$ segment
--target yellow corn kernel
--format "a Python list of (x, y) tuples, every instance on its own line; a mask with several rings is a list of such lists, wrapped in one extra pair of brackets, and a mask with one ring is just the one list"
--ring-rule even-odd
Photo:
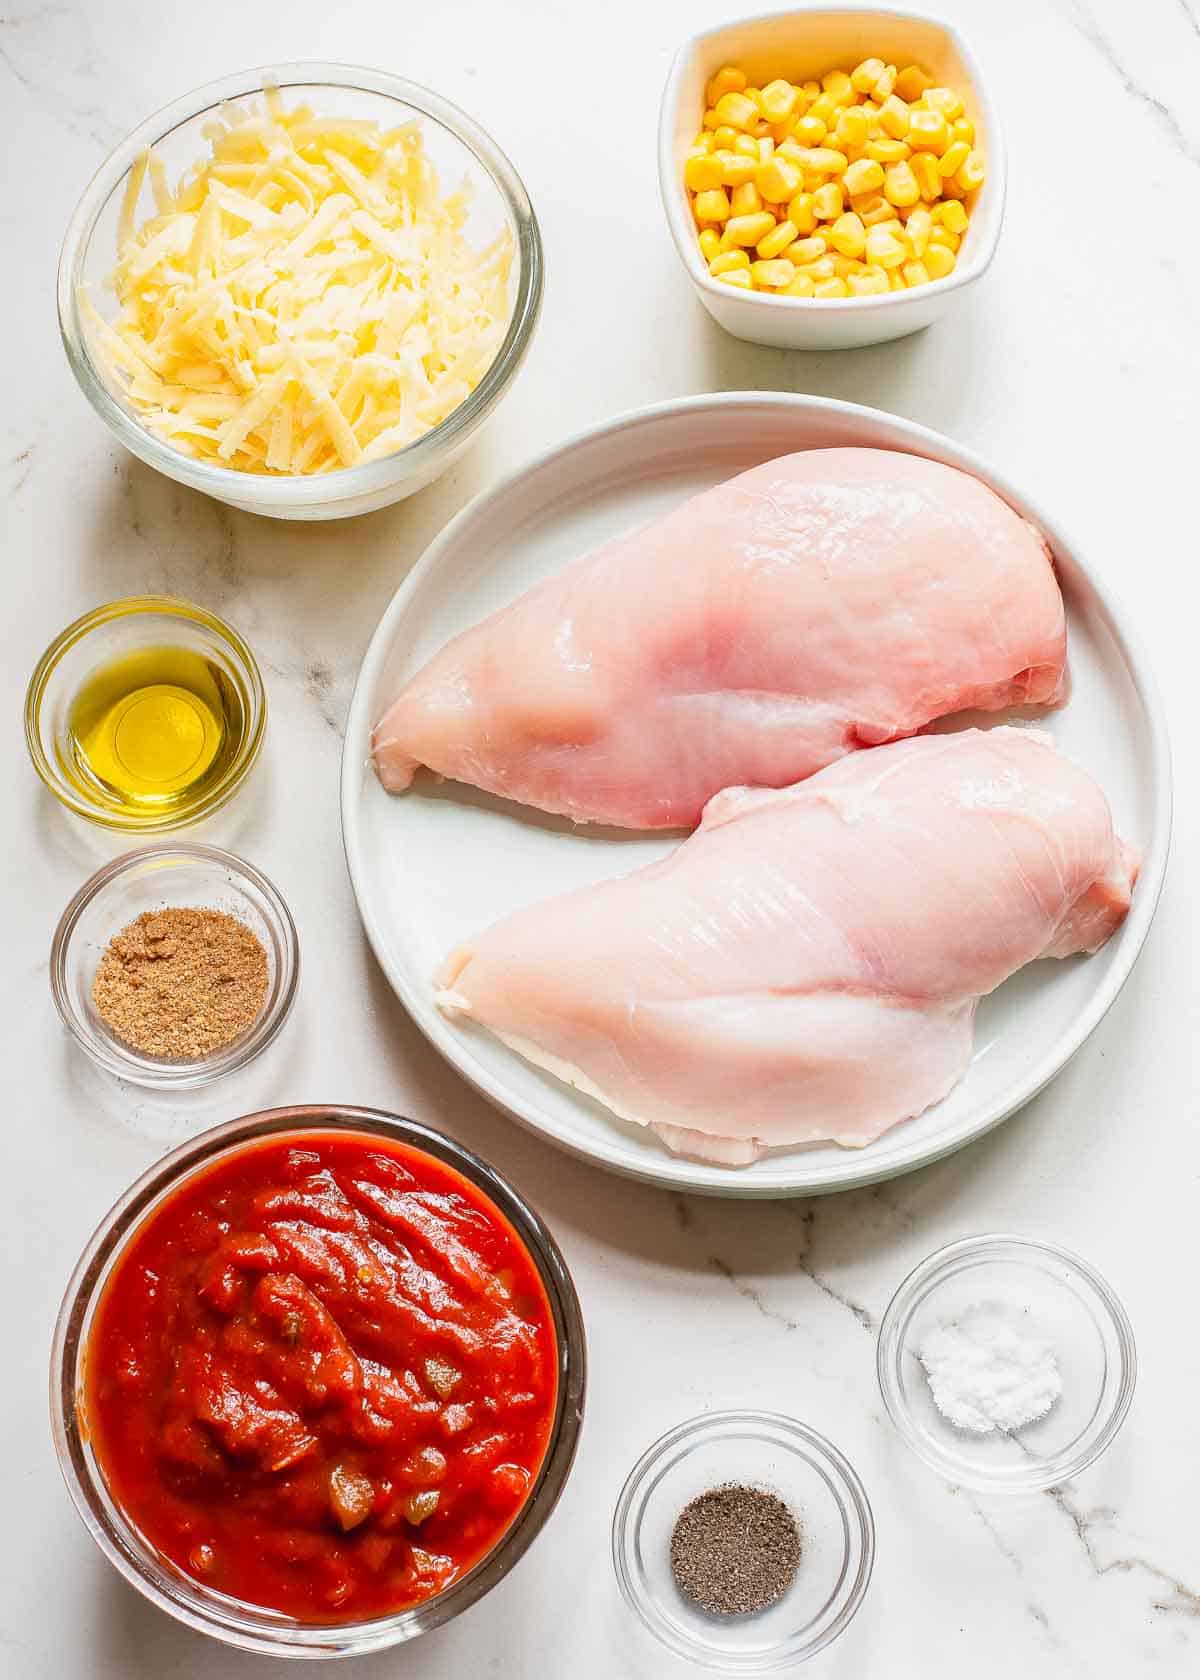
[(969, 146), (974, 144), (975, 138), (975, 131), (973, 123), (964, 116), (954, 120), (950, 127), (950, 137), (952, 141), (964, 141)]
[(886, 165), (907, 159), (911, 154), (911, 148), (905, 141), (885, 135), (876, 135), (869, 141), (864, 149), (865, 157)]
[(790, 220), (785, 220), (778, 223), (758, 244), (756, 248), (759, 257), (765, 260), (772, 260), (784, 254), (789, 246), (797, 239), (798, 230)]
[(866, 267), (860, 272), (848, 277), (847, 283), (851, 296), (859, 296), (874, 295), (889, 291), (887, 272), (878, 267)]
[(940, 223), (935, 223), (930, 232), (926, 255), (934, 245), (940, 245), (952, 252), (957, 252), (960, 245), (960, 237)]
[(735, 188), (730, 195), (730, 212), (733, 217), (753, 215), (764, 209), (763, 201), (753, 180), (749, 181)]
[(949, 124), (963, 113), (963, 104), (960, 96), (953, 89), (943, 86), (933, 86), (925, 90), (922, 97), (924, 105), (929, 108), (940, 111)]
[(735, 139), (733, 149), (735, 154), (751, 158), (757, 163), (759, 159), (759, 150), (756, 137), (747, 133), (741, 133)]
[(733, 150), (738, 136), (736, 130), (726, 124), (712, 130), (712, 141), (714, 150)]
[(813, 212), (819, 221), (834, 221), (842, 212), (844, 207), (842, 186), (836, 181), (829, 181), (820, 186), (812, 195)]
[(813, 115), (810, 111), (798, 119), (794, 127), (793, 134), (796, 140), (804, 147), (816, 147), (821, 145), (827, 134), (827, 125), (821, 118)]
[(787, 209), (787, 218), (796, 228), (799, 235), (803, 236), (813, 233), (817, 224), (812, 201), (812, 195), (806, 192), (802, 192), (794, 197), (789, 203)]
[(846, 281), (840, 277), (835, 276), (817, 283), (814, 292), (814, 298), (843, 298), (849, 296), (849, 288)]
[(734, 188), (755, 180), (760, 165), (757, 159), (733, 152), (718, 153), (722, 168), (722, 184)]
[(750, 266), (750, 259), (746, 251), (741, 248), (722, 252), (712, 258), (709, 263), (709, 271), (715, 277), (739, 268), (748, 270)]
[(770, 135), (758, 137), (757, 144), (758, 159), (760, 163), (766, 163), (773, 156), (776, 144)]
[(712, 155), (692, 152), (686, 160), (684, 168), (684, 181), (687, 188), (695, 193), (723, 186), (723, 167), (720, 159)]
[(761, 165), (755, 177), (755, 184), (762, 199), (772, 203), (781, 203), (789, 200), (800, 191), (803, 181), (803, 170), (786, 157), (773, 157)]
[(846, 279), (866, 266), (858, 260), (837, 252), (834, 256), (834, 264), (835, 276)]
[(933, 225), (932, 214), (926, 206), (921, 205), (912, 209), (905, 224), (905, 231), (916, 259), (920, 259), (925, 251)]
[(938, 219), (941, 224), (953, 234), (960, 235), (965, 232), (969, 224), (968, 214), (961, 203), (952, 200), (941, 205)]
[(734, 247), (753, 247), (770, 232), (775, 223), (775, 217), (768, 212), (763, 211), (730, 218), (725, 225), (722, 237), (723, 247), (727, 250)]
[(691, 149), (692, 152), (711, 152), (715, 149), (715, 131), (701, 129), (694, 138)]
[(887, 271), (889, 291), (902, 291), (907, 289), (903, 276), (902, 269), (897, 267)]
[(866, 245), (866, 228), (860, 217), (852, 211), (845, 212), (837, 218), (830, 228), (829, 238), (836, 251), (847, 257), (861, 258)]
[(725, 272), (716, 277), (719, 282), (725, 284), (749, 290), (753, 290), (753, 281), (748, 268), (740, 268)]
[(801, 91), (810, 104), (819, 97), (822, 91), (821, 87), (818, 81), (814, 80), (809, 80), (801, 85)]
[(702, 121), (703, 128), (707, 131), (715, 131), (721, 122), (715, 110), (710, 108), (705, 111)]
[(940, 111), (928, 110), (917, 107), (910, 110), (908, 138), (910, 146), (915, 150), (927, 150), (941, 156), (949, 143), (949, 128), (945, 117)]
[(882, 103), (892, 94), (895, 84), (897, 73), (896, 66), (887, 66), (876, 82), (871, 90), (874, 99)]
[(905, 160), (888, 166), (885, 174), (884, 195), (890, 203), (898, 207), (912, 206), (919, 202), (921, 195), (917, 179), (909, 162)]
[(815, 283), (809, 275), (797, 273), (784, 289), (784, 295), (795, 297), (812, 297), (814, 293)]
[(893, 93), (880, 104), (877, 122), (885, 135), (897, 140), (903, 140), (907, 137), (910, 121), (910, 113), (908, 105)]
[(966, 196), (966, 192), (955, 177), (941, 182), (941, 197), (946, 200), (963, 200)]
[(777, 146), (791, 137), (795, 124), (795, 117), (789, 117), (781, 122), (772, 124), (770, 128), (771, 137)]
[(720, 236), (714, 227), (708, 226), (700, 232), (698, 240), (700, 251), (706, 262), (711, 263), (721, 252)]
[(876, 160), (869, 158), (861, 158), (850, 164), (843, 178), (843, 184), (846, 191), (852, 198), (865, 194), (874, 194), (882, 189), (885, 177), (882, 165)]
[(832, 98), (837, 105), (844, 105), (853, 99), (855, 90), (851, 76), (841, 70), (833, 70), (826, 73), (821, 79), (823, 91)]
[(905, 247), (886, 226), (875, 226), (868, 229), (866, 237), (866, 257), (869, 264), (891, 269), (902, 263), (906, 256)]
[(695, 197), (692, 205), (694, 217), (698, 224), (724, 222), (731, 214), (730, 199), (722, 187), (699, 192)]
[[(777, 79), (766, 84), (762, 89), (761, 110), (764, 117), (770, 122), (777, 123), (791, 115), (796, 105), (797, 91), (787, 80)], [(958, 112), (947, 112), (948, 116), (955, 116)]]
[(928, 203), (934, 203), (940, 196), (943, 184), (937, 157), (931, 152), (915, 152), (910, 160), (913, 173), (918, 185), (922, 199)]
[(892, 220), (894, 216), (894, 208), (880, 193), (866, 198), (861, 198), (851, 205), (867, 228)]
[(798, 266), (812, 264), (827, 253), (827, 243), (826, 238), (818, 234), (804, 238), (798, 239), (787, 248), (786, 256)]
[(815, 283), (833, 277), (835, 272), (835, 264), (833, 256), (828, 253), (803, 266), (800, 271), (807, 275)]
[(970, 148), (965, 141), (951, 141), (946, 150), (936, 162), (941, 178), (948, 178), (954, 176), (962, 165), (966, 162), (970, 152)]
[(744, 92), (725, 92), (716, 103), (715, 113), (719, 123), (726, 124), (740, 131), (748, 131), (759, 119), (759, 111), (757, 103)]
[(813, 102), (809, 110), (809, 115), (819, 118), (828, 127), (835, 121), (838, 108), (843, 101), (836, 100), (828, 91), (823, 91)]
[(931, 243), (925, 255), (924, 266), (930, 279), (934, 280), (946, 277), (953, 271), (956, 261), (955, 254), (944, 245)]
[(878, 58), (869, 58), (862, 61), (850, 74), (850, 80), (853, 87), (858, 93), (869, 93), (875, 83), (886, 68), (884, 61)]
[(843, 175), (850, 164), (844, 153), (828, 147), (804, 149), (801, 163), (806, 172), (812, 172), (822, 175)]
[(840, 111), (832, 138), (837, 149), (847, 154), (860, 152), (870, 137), (868, 115), (857, 106), (850, 106)]
[(711, 106), (715, 106), (724, 94), (732, 92), (741, 92), (747, 87), (747, 77), (741, 69), (735, 66), (727, 65), (717, 71), (708, 84), (706, 90), (706, 101)]
[(912, 260), (903, 265), (902, 272), (906, 285), (910, 287), (928, 283), (930, 279), (929, 273), (924, 263), (919, 260)]
[(765, 288), (780, 288), (786, 286), (795, 275), (795, 265), (789, 260), (778, 258), (773, 260), (763, 260), (752, 263), (750, 271), (756, 285)]
[(971, 150), (967, 159), (955, 174), (954, 179), (955, 184), (962, 189), (965, 194), (976, 190), (982, 185), (985, 178), (985, 167), (981, 153)]
[(933, 78), (916, 65), (908, 65), (898, 72), (895, 88), (896, 94), (907, 103), (911, 103), (922, 96), (927, 88), (933, 85)]

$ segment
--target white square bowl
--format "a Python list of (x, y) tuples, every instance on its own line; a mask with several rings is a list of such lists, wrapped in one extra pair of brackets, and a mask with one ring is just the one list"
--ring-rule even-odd
[[(663, 93), (659, 134), (660, 185), (668, 222), (681, 260), (701, 300), (718, 324), (737, 338), (778, 348), (821, 350), (859, 347), (901, 337), (928, 326), (949, 307), (953, 298), (980, 279), (993, 258), (1000, 233), (1005, 197), (1005, 155), (999, 124), (974, 56), (954, 27), (925, 14), (866, 5), (811, 6), (735, 21), (692, 36), (677, 53)], [(949, 276), (903, 292), (839, 299), (788, 298), (736, 289), (713, 279), (700, 252), (683, 176), (684, 161), (703, 117), (707, 81), (725, 64), (738, 64), (756, 85), (782, 75), (795, 82), (818, 78), (831, 68), (850, 68), (867, 56), (878, 56), (901, 67), (914, 62), (961, 95), (986, 163), (987, 177), (973, 201), (955, 269)]]

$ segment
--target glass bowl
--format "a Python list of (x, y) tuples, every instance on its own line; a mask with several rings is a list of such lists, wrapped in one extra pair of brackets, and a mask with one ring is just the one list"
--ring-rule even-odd
[[(203, 608), (170, 597), (140, 596), (119, 599), (96, 609), (67, 626), (42, 655), (31, 677), (25, 701), (25, 740), (36, 772), (59, 801), (78, 815), (109, 829), (142, 834), (166, 832), (207, 817), (228, 802), (241, 786), (259, 757), (266, 727), (266, 696), (257, 662), (246, 643), (232, 627)], [(66, 765), (75, 759), (69, 725), (71, 705), (88, 679), (104, 666), (124, 656), (166, 647), (192, 652), (216, 668), (234, 696), (243, 721), (235, 752), (216, 777), (202, 780), (195, 795), (175, 803), (165, 798), (161, 810), (130, 811), (94, 776), (77, 768), (78, 781), (66, 774)]]
[[(871, 1508), (856, 1472), (836, 1447), (802, 1422), (759, 1411), (726, 1411), (704, 1415), (680, 1424), (653, 1444), (634, 1467), (617, 1502), (612, 1537), (614, 1566), (622, 1595), (646, 1627), (667, 1647), (696, 1666), (732, 1674), (762, 1674), (795, 1665), (817, 1654), (845, 1629), (861, 1604), (871, 1576), (875, 1542)], [(683, 1508), (698, 1494), (726, 1483), (746, 1483), (775, 1493), (792, 1510), (801, 1533), (801, 1559), (792, 1587), (775, 1603), (756, 1615), (720, 1617), (707, 1614), (676, 1589), (669, 1562), (670, 1535)]]
[[(394, 1646), (439, 1626), (473, 1604), (508, 1574), (544, 1526), (564, 1487), (573, 1461), (583, 1414), (586, 1368), (585, 1334), (577, 1296), (562, 1255), (542, 1220), (495, 1169), (448, 1137), (417, 1122), (377, 1111), (332, 1105), (282, 1108), (234, 1119), (175, 1150), (150, 1168), (113, 1207), (89, 1242), (68, 1285), (56, 1326), (50, 1366), (51, 1425), (60, 1466), (76, 1509), (100, 1549), (121, 1574), (151, 1602), (189, 1626), (239, 1648), (295, 1658), (329, 1658), (358, 1655)], [(142, 1218), (187, 1177), (226, 1150), (272, 1135), (312, 1132), (348, 1131), (396, 1140), (433, 1156), (465, 1177), (494, 1203), (524, 1243), (541, 1276), (551, 1306), (558, 1346), (558, 1399), (544, 1462), (522, 1509), (491, 1552), (442, 1594), (413, 1609), (366, 1621), (329, 1625), (302, 1625), (282, 1615), (230, 1599), (180, 1574), (145, 1541), (111, 1499), (76, 1406), (89, 1330), (103, 1287), (120, 1253)]]
[[(93, 1061), (112, 1074), (142, 1087), (179, 1090), (200, 1087), (248, 1064), (274, 1040), (290, 1013), (299, 984), (299, 949), (296, 928), (286, 904), (273, 884), (251, 864), (216, 847), (165, 843), (133, 851), (101, 868), (85, 883), (64, 911), (53, 938), (50, 959), (50, 982), (55, 1003), (66, 1026)], [(170, 906), (212, 908), (234, 915), (256, 935), (267, 953), (268, 983), (264, 1004), (254, 1022), (240, 1037), (195, 1061), (168, 1060), (144, 1055), (116, 1037), (96, 1013), (91, 994), (97, 966), (111, 938), (142, 913)]]
[[(86, 189), (67, 230), (58, 271), (58, 317), (68, 359), (83, 392), (120, 442), (146, 463), (178, 481), (239, 509), (281, 519), (315, 520), (349, 516), (392, 504), (428, 484), (448, 467), (505, 394), (529, 347), (539, 312), (544, 278), (540, 232), (523, 183), (497, 144), (461, 110), (428, 89), (376, 70), (313, 61), (254, 67), (214, 81), (173, 102), (143, 122), (103, 164)], [(261, 98), (265, 82), (313, 104), (318, 114), (381, 122), (390, 127), (415, 119), (421, 122), (426, 151), (444, 184), (468, 180), (472, 198), (466, 233), (479, 246), (508, 226), (514, 250), (508, 329), (493, 362), (477, 386), (443, 422), (407, 447), (377, 460), (316, 475), (265, 475), (212, 466), (175, 450), (144, 427), (91, 350), (80, 301), (81, 286), (106, 319), (116, 313), (116, 300), (107, 282), (116, 258), (116, 234), (127, 177), (140, 152), (150, 146), (163, 161), (171, 182), (206, 152), (204, 128), (222, 104), (236, 107)], [(147, 179), (138, 202), (137, 220), (154, 211), (152, 185)]]
[[(1028, 1493), (1054, 1486), (1075, 1476), (1108, 1447), (1126, 1417), (1136, 1382), (1136, 1350), (1130, 1321), (1109, 1285), (1085, 1262), (1065, 1249), (1015, 1235), (985, 1235), (954, 1243), (928, 1258), (902, 1282), (883, 1317), (877, 1345), (877, 1370), (884, 1403), (900, 1435), (923, 1460), (952, 1483), (988, 1493)], [(936, 1406), (918, 1353), (930, 1331), (977, 1304), (998, 1305), (1006, 1319), (1052, 1346), (1062, 1383), (1062, 1393), (1042, 1418), (1018, 1428), (978, 1433), (955, 1427)]]

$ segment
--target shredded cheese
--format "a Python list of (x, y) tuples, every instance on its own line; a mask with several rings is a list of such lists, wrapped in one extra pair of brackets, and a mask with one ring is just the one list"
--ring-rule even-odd
[[(119, 308), (111, 323), (82, 296), (95, 350), (143, 423), (177, 449), (214, 464), (257, 473), (317, 474), (393, 453), (439, 425), (479, 383), (500, 346), (508, 319), (512, 241), (507, 229), (483, 251), (467, 241), (468, 187), (443, 197), (416, 122), (384, 132), (377, 123), (317, 118), (307, 106), (285, 110), (276, 91), (268, 90), (261, 110), (225, 112), (206, 129), (211, 155), (186, 173), (173, 193), (160, 159), (146, 151), (131, 170), (118, 224), (118, 259), (112, 282)], [(138, 227), (138, 201), (148, 180), (156, 211)]]

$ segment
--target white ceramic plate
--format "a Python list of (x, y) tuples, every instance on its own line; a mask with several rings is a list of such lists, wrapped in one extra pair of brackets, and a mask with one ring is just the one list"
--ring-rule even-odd
[[(350, 873), (367, 933), (389, 980), (421, 1029), (467, 1079), (502, 1109), (574, 1153), (645, 1181), (719, 1194), (766, 1196), (846, 1189), (912, 1169), (970, 1142), (1015, 1110), (1058, 1072), (1103, 1017), (1129, 972), (1152, 920), (1166, 864), (1170, 822), (1170, 761), (1161, 711), (1147, 667), (1115, 607), (1061, 529), (966, 450), (912, 423), (857, 406), (794, 394), (708, 395), (664, 403), (617, 418), (565, 442), (473, 502), (446, 527), (396, 594), (367, 651), (350, 711), (342, 773), (343, 828)], [(886, 446), (936, 458), (977, 474), (1040, 526), (1052, 543), (1068, 608), (1073, 694), (1049, 724), (1062, 748), (1096, 775), (1109, 796), (1120, 831), (1143, 849), (1144, 865), (1130, 914), (1119, 932), (1096, 957), (1034, 963), (981, 1003), (971, 1071), (945, 1101), (858, 1152), (827, 1144), (775, 1152), (746, 1169), (723, 1169), (671, 1156), (655, 1137), (530, 1065), (475, 1025), (450, 1025), (433, 1006), (431, 975), (440, 958), (464, 937), (513, 909), (551, 894), (627, 871), (670, 850), (677, 838), (596, 834), (460, 786), (424, 780), (402, 797), (385, 794), (368, 766), (370, 727), (405, 681), (448, 640), (599, 542), (762, 460), (797, 449), (833, 445)]]

